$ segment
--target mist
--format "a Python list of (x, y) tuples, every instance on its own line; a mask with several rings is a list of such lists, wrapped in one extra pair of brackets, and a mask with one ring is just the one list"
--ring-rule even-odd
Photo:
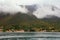
[(38, 9), (34, 12), (33, 11), (33, 15), (34, 15), (38, 18), (44, 18), (48, 16), (46, 15), (49, 15), (54, 16), (52, 15), (59, 17), (60, 17), (60, 8), (55, 5), (49, 4), (51, 5), (47, 4), (41, 4), (43, 5), (39, 5)]
[[(24, 6), (23, 7), (19, 5), (32, 5), (32, 4), (38, 4), (38, 9), (36, 9), (36, 11), (34, 11), (32, 14), (35, 15), (37, 18), (43, 18), (46, 17), (47, 15), (54, 15), (58, 17), (60, 17), (60, 1), (58, 0), (55, 1), (55, 0), (39, 0), (39, 1), (38, 0), (35, 1), (35, 0), (32, 1), (32, 0), (31, 1), (30, 0), (28, 1), (28, 0), (0, 0), (0, 12), (8, 12), (8, 13), (14, 14), (18, 12), (22, 12), (22, 13), (28, 13), (29, 11), (27, 10), (27, 8)], [(54, 11), (52, 10), (53, 7)], [(46, 4), (48, 4), (46, 5)], [(47, 2), (47, 3), (46, 3)]]
[(13, 0), (12, 1), (8, 0), (0, 0), (0, 12), (8, 12), (12, 14), (16, 13), (17, 12), (27, 13), (29, 11), (24, 7), (20, 7), (22, 6), (18, 5), (16, 0), (15, 1)]

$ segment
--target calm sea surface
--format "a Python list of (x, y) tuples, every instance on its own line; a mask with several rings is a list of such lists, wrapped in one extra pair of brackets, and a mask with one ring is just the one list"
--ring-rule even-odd
[(13, 32), (11, 33), (0, 33), (0, 40), (60, 40), (60, 33), (58, 32), (34, 32), (26, 33), (28, 32), (23, 33), (19, 33)]

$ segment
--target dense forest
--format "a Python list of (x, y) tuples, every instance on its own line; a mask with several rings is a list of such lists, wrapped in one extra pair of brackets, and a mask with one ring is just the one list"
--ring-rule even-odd
[(0, 15), (0, 30), (1, 28), (3, 32), (5, 32), (11, 30), (13, 32), (16, 30), (24, 30), (26, 32), (42, 32), (40, 31), (49, 32), (59, 32), (60, 30), (60, 18), (59, 18), (55, 16), (51, 17), (53, 18), (49, 18), (37, 19), (34, 15), (30, 15), (19, 12), (15, 14), (5, 13), (1, 12)]

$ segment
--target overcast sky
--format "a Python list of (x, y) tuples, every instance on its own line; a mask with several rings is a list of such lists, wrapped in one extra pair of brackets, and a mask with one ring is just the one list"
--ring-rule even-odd
[(13, 6), (16, 5), (14, 6), (23, 5), (28, 5), (37, 4), (41, 4), (39, 5), (44, 4), (49, 4), (56, 5), (60, 7), (60, 0), (0, 0), (0, 5), (4, 5), (7, 6), (5, 5), (9, 6)]
[(25, 5), (38, 4), (49, 4), (56, 5), (60, 7), (60, 0), (0, 0), (0, 5), (5, 5), (9, 6), (20, 5)]
[(56, 4), (60, 5), (60, 0), (0, 0), (0, 4), (3, 3), (8, 4), (12, 4), (23, 5), (29, 5), (38, 3), (39, 4), (44, 4), (42, 3), (47, 4), (55, 4), (56, 6)]
[(48, 4), (55, 5), (59, 7), (60, 7), (60, 0), (0, 0), (0, 11), (9, 12), (18, 12), (19, 11), (23, 12), (27, 12), (29, 11), (25, 8), (22, 8), (18, 5), (28, 5), (37, 4), (41, 5), (42, 4)]

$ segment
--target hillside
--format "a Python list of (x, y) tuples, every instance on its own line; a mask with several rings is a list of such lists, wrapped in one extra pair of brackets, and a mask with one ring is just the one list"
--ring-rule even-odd
[[(59, 27), (60, 25), (59, 25), (60, 21), (57, 21), (60, 20), (60, 18), (57, 17), (49, 18), (38, 19), (33, 15), (29, 15), (19, 12), (15, 14), (14, 15), (7, 13), (8, 14), (1, 13), (0, 16), (0, 28), (4, 29), (3, 30), (3, 31), (12, 30), (12, 28), (14, 32), (15, 30), (19, 30), (23, 29), (26, 33), (26, 31), (29, 32), (35, 32), (46, 31), (50, 32), (53, 31), (57, 31), (55, 32), (60, 31), (60, 28)], [(56, 18), (57, 20), (55, 20)], [(54, 18), (54, 19), (53, 20), (53, 18)], [(57, 24), (56, 25), (56, 23), (57, 23)], [(59, 29), (58, 29), (58, 28), (59, 28)]]
[(4, 11), (0, 12), (0, 29), (2, 29), (2, 31), (9, 31), (10, 29), (10, 31), (23, 30), (26, 32), (42, 32), (40, 31), (49, 32), (53, 32), (51, 31), (55, 32), (59, 32), (60, 30), (60, 15), (59, 17), (60, 9), (59, 8), (53, 5), (41, 5), (43, 6), (39, 5), (21, 5), (19, 6), (28, 10), (28, 12), (27, 13), (17, 12), (11, 13), (13, 12), (8, 13), (10, 12), (2, 12)]

